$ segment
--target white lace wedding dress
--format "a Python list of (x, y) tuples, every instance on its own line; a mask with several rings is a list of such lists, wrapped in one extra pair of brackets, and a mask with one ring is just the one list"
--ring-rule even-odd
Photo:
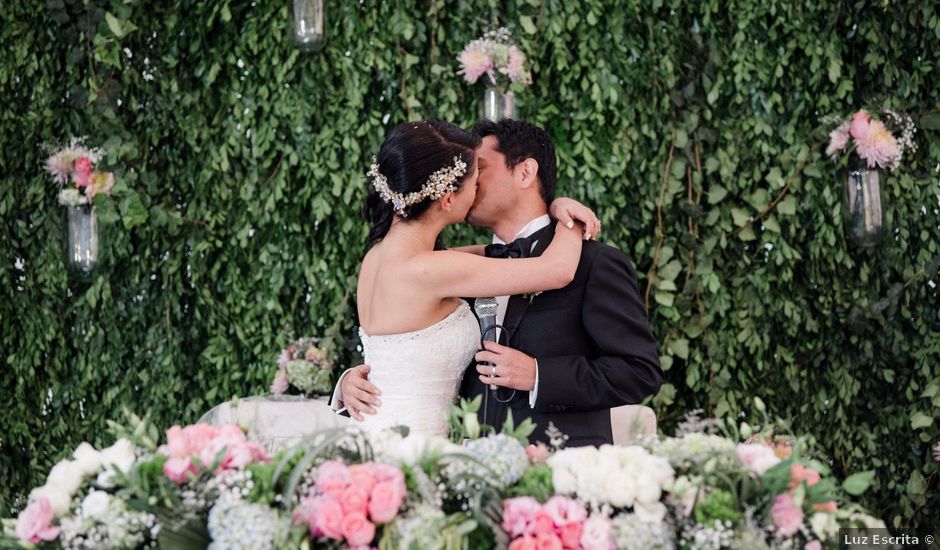
[(473, 358), (480, 342), (479, 325), (468, 304), (462, 300), (456, 310), (435, 325), (416, 331), (390, 335), (369, 336), (360, 327), (360, 335), (364, 350), (365, 363), (371, 366), (369, 380), (381, 390), (381, 404), (375, 415), (364, 414), (364, 422), (356, 424), (368, 430), (379, 429), (402, 425), (408, 426), (412, 433), (447, 436), (449, 429), (447, 414), (449, 407), (455, 400), (464, 371)]

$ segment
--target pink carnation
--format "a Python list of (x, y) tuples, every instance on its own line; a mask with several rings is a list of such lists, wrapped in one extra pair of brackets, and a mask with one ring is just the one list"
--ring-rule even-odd
[(542, 507), (537, 500), (531, 497), (518, 497), (516, 498), (508, 499), (504, 501), (502, 527), (509, 535), (512, 538), (518, 537), (530, 531), (528, 526), (534, 522), (536, 514)]
[(544, 533), (536, 535), (536, 546), (538, 550), (563, 550), (563, 545), (561, 540), (555, 533)]
[(271, 393), (277, 395), (285, 393), (289, 387), (289, 383), (286, 371), (284, 368), (278, 368), (272, 381), (270, 389)]
[(847, 121), (828, 134), (830, 138), (830, 143), (825, 152), (827, 156), (831, 157), (844, 149), (847, 144), (850, 137), (849, 131), (850, 125)]
[(481, 76), (492, 71), (494, 67), (493, 60), (488, 50), (488, 45), (485, 41), (477, 40), (470, 43), (458, 57), (461, 67), (457, 74), (462, 74), (467, 82), (471, 84), (475, 83)]
[(822, 550), (822, 545), (820, 541), (818, 540), (814, 540), (809, 542), (805, 545), (803, 550)]
[(773, 504), (771, 511), (774, 525), (778, 534), (784, 537), (791, 537), (798, 531), (804, 520), (804, 514), (802, 509), (796, 505), (792, 495), (789, 493), (784, 493), (777, 496)]
[(59, 534), (61, 528), (51, 525), (54, 518), (54, 513), (49, 498), (41, 497), (30, 504), (17, 518), (15, 529), (15, 534), (20, 540), (35, 544), (45, 541), (53, 541)]
[(581, 544), (580, 542), (583, 532), (583, 522), (571, 522), (561, 527), (561, 540), (564, 547), (570, 549), (575, 549), (580, 548)]
[(538, 550), (537, 542), (535, 537), (530, 535), (525, 535), (512, 541), (509, 546), (509, 550)]
[(168, 458), (164, 463), (163, 468), (163, 472), (166, 477), (175, 483), (180, 484), (186, 483), (196, 476), (197, 472), (197, 468), (188, 457), (186, 458)]
[(850, 133), (853, 138), (857, 140), (867, 136), (869, 130), (871, 118), (869, 114), (863, 110), (858, 112), (853, 115), (850, 125)]
[(796, 487), (801, 483), (805, 481), (808, 487), (811, 487), (820, 481), (820, 474), (816, 471), (814, 469), (805, 467), (798, 464), (791, 465), (790, 474), (790, 480), (788, 485), (788, 489), (792, 489)]
[(556, 526), (562, 527), (570, 523), (582, 523), (587, 517), (587, 512), (583, 505), (577, 501), (569, 498), (558, 496), (553, 496), (543, 505), (543, 509), (553, 521)]
[(540, 510), (536, 512), (533, 520), (529, 527), (531, 531), (526, 534), (535, 534), (537, 537), (546, 534), (555, 534), (555, 525), (550, 516), (543, 510)]
[(581, 544), (584, 550), (614, 550), (615, 546), (611, 531), (611, 522), (609, 518), (597, 515), (599, 516), (592, 516), (584, 522), (581, 540)]

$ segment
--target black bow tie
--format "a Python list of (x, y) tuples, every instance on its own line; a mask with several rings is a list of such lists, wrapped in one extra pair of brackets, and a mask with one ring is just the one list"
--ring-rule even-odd
[(530, 256), (533, 241), (529, 238), (519, 238), (508, 244), (499, 244), (495, 243), (485, 247), (485, 256), (493, 258), (526, 258)]

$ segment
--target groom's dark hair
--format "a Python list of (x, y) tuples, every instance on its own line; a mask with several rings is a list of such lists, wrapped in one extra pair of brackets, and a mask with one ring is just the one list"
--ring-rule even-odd
[(491, 135), (496, 136), (498, 143), (497, 150), (505, 156), (507, 168), (512, 169), (529, 157), (537, 161), (541, 196), (547, 206), (551, 204), (555, 197), (557, 181), (557, 168), (554, 144), (548, 133), (543, 129), (527, 122), (510, 119), (503, 119), (497, 122), (486, 120), (478, 122), (473, 130), (481, 139)]

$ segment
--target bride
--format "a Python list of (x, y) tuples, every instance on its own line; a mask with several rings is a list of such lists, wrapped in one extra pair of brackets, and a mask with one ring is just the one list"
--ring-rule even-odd
[(463, 222), (475, 200), (478, 169), (475, 150), (480, 144), (479, 138), (445, 122), (435, 119), (401, 124), (389, 132), (368, 174), (372, 188), (363, 210), (371, 225), (367, 240), (373, 244), (362, 262), (357, 286), (360, 333), (370, 381), (381, 390), (382, 402), (375, 415), (362, 416), (350, 411), (368, 430), (406, 424), (413, 432), (448, 435), (446, 412), (455, 399), (463, 373), (480, 347), (480, 326), (467, 302), (457, 297), (491, 297), (564, 288), (573, 278), (579, 261), (582, 237), (581, 229), (569, 222), (572, 215), (580, 220), (596, 220), (588, 209), (567, 198), (554, 201), (551, 212), (570, 223), (557, 222), (554, 239), (541, 256), (510, 261), (484, 257), (482, 245), (442, 251), (437, 243), (444, 226)]

